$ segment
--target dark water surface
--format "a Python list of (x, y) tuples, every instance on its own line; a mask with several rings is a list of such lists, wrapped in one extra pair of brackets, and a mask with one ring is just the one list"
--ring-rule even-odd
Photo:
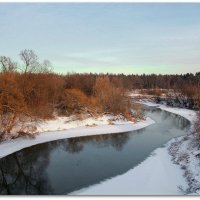
[(186, 134), (190, 124), (189, 121), (177, 115), (155, 108), (148, 108), (146, 111), (146, 115), (152, 118), (156, 123), (140, 130), (126, 133), (102, 135), (94, 136), (80, 137), (55, 141), (37, 145), (27, 148), (12, 154), (0, 160), (0, 194), (66, 194), (97, 183), (115, 176), (124, 173), (138, 164), (148, 157), (151, 152), (164, 144), (172, 138)]

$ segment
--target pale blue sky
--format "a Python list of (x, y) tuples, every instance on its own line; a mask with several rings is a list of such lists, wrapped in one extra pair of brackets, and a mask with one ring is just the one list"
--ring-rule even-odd
[(49, 59), (52, 63), (56, 72), (95, 72), (132, 73), (178, 73), (195, 72), (200, 71), (200, 4), (174, 4), (154, 3), (148, 4), (124, 3), (103, 3), (83, 4), (79, 3), (69, 4), (71, 3), (48, 4), (42, 3), (38, 4), (28, 3), (29, 4), (0, 3), (0, 55), (4, 55), (9, 56), (14, 59), (18, 59), (19, 52), (23, 49), (32, 49), (39, 55), (41, 59)]

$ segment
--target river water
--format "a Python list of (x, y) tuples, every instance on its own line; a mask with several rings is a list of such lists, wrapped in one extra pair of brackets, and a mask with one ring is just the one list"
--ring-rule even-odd
[(151, 117), (156, 123), (140, 130), (124, 133), (81, 137), (59, 140), (37, 145), (21, 150), (3, 158), (0, 161), (0, 194), (66, 194), (98, 183), (124, 173), (133, 168), (148, 157), (153, 150), (163, 145), (171, 139), (186, 134), (190, 125), (189, 121), (182, 117), (157, 108), (146, 108), (145, 115)]

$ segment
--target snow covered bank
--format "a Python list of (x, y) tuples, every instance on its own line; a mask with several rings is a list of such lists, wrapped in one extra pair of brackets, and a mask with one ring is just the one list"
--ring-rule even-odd
[(196, 120), (197, 116), (195, 111), (193, 110), (192, 110), (181, 108), (170, 107), (165, 105), (159, 104), (153, 102), (141, 100), (142, 101), (138, 101), (141, 103), (148, 106), (152, 107), (156, 107), (169, 112), (179, 115), (187, 119), (192, 123), (190, 124), (194, 124), (194, 123)]
[(184, 195), (183, 191), (179, 188), (185, 189), (187, 186), (186, 182), (183, 176), (183, 172), (178, 165), (172, 163), (171, 158), (166, 148), (158, 148), (153, 152), (151, 156), (141, 163), (141, 164), (130, 170), (126, 173), (92, 186), (91, 187), (82, 189), (69, 194), (70, 195)]
[[(104, 120), (100, 121), (96, 120), (94, 124), (98, 124), (97, 126), (93, 126), (93, 121), (92, 120), (92, 125), (90, 120), (89, 126), (90, 124), (94, 127), (84, 126), (79, 127), (75, 126), (73, 126), (78, 128), (73, 128), (63, 131), (58, 131), (44, 132), (39, 134), (34, 138), (19, 138), (8, 141), (2, 142), (0, 145), (0, 158), (4, 157), (12, 153), (20, 150), (27, 147), (38, 144), (56, 140), (75, 137), (86, 136), (102, 134), (118, 133), (131, 131), (140, 129), (155, 123), (152, 119), (148, 118), (145, 118), (147, 119), (136, 123), (133, 123), (119, 120), (115, 121), (115, 124), (111, 125), (108, 124), (108, 121)], [(61, 124), (64, 124), (61, 120), (61, 122), (55, 126), (51, 126), (50, 127), (51, 123), (49, 121), (49, 126), (46, 126), (46, 123), (43, 127), (43, 130), (51, 130), (58, 127), (59, 125), (61, 128)], [(65, 127), (69, 127), (65, 122)], [(54, 125), (55, 125), (56, 121), (55, 121)]]
[(163, 110), (177, 114), (182, 116), (189, 120), (191, 123), (191, 128), (187, 136), (184, 136), (172, 139), (169, 144), (169, 148), (168, 149), (174, 163), (178, 164), (184, 171), (184, 177), (185, 177), (187, 181), (188, 187), (185, 193), (193, 195), (200, 195), (200, 172), (199, 168), (200, 164), (200, 140), (196, 138), (194, 134), (192, 134), (194, 131), (194, 126), (195, 122), (197, 119), (197, 115), (195, 111), (186, 109), (180, 108), (169, 107), (164, 105), (158, 104), (152, 102), (146, 101), (139, 101), (142, 103), (149, 106), (155, 106)]
[(200, 163), (200, 141), (196, 139), (193, 135), (190, 135), (182, 137), (176, 138), (175, 139), (171, 141), (171, 144), (169, 148), (169, 151), (173, 158), (174, 163), (178, 164), (184, 171), (184, 177), (186, 178), (188, 186), (187, 190), (185, 192), (190, 195), (200, 195), (200, 169), (199, 171)]
[(95, 117), (84, 117), (86, 118), (79, 120), (76, 116), (62, 117), (56, 117), (55, 119), (51, 120), (47, 120), (40, 123), (36, 125), (37, 131), (37, 132), (40, 132), (56, 131), (66, 130), (79, 127), (86, 126), (87, 126), (108, 125), (110, 121), (111, 122), (114, 124), (127, 124), (132, 123), (132, 122), (125, 120), (122, 116), (104, 115), (103, 116)]

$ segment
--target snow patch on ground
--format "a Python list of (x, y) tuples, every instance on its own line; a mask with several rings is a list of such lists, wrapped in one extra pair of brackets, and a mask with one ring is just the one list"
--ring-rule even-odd
[(36, 123), (37, 132), (41, 132), (56, 131), (72, 129), (74, 128), (86, 126), (90, 126), (107, 125), (110, 123), (111, 123), (114, 125), (118, 125), (123, 124), (121, 125), (130, 124), (134, 124), (133, 122), (129, 121), (128, 121), (123, 117), (119, 115), (118, 116), (108, 115), (102, 115), (104, 116), (94, 117), (86, 117), (83, 119), (82, 120), (78, 119), (77, 118), (76, 116), (62, 117), (56, 117), (55, 119), (43, 121), (37, 124)]
[[(56, 140), (83, 136), (88, 136), (102, 134), (106, 134), (126, 132), (141, 129), (154, 123), (155, 123), (151, 118), (147, 117), (146, 119), (136, 123), (120, 120), (120, 119), (115, 121), (113, 125), (109, 125), (107, 119), (110, 117), (105, 117), (103, 118), (98, 120), (94, 120), (88, 119), (86, 121), (82, 122), (78, 123), (74, 122), (70, 123), (65, 123), (66, 117), (64, 120), (64, 118), (60, 120), (60, 118), (51, 122), (49, 121), (44, 124), (40, 126), (40, 131), (45, 130), (52, 130), (49, 132), (44, 132), (36, 135), (35, 138), (19, 138), (8, 141), (5, 141), (0, 144), (0, 158), (4, 157), (12, 153), (20, 150), (24, 148), (43, 143)], [(81, 123), (84, 125), (94, 123), (98, 125), (96, 126), (90, 127), (88, 126), (80, 126)], [(59, 128), (59, 126), (61, 131), (57, 131)], [(63, 130), (63, 129), (67, 129), (68, 130)], [(56, 131), (51, 131), (54, 130)]]

